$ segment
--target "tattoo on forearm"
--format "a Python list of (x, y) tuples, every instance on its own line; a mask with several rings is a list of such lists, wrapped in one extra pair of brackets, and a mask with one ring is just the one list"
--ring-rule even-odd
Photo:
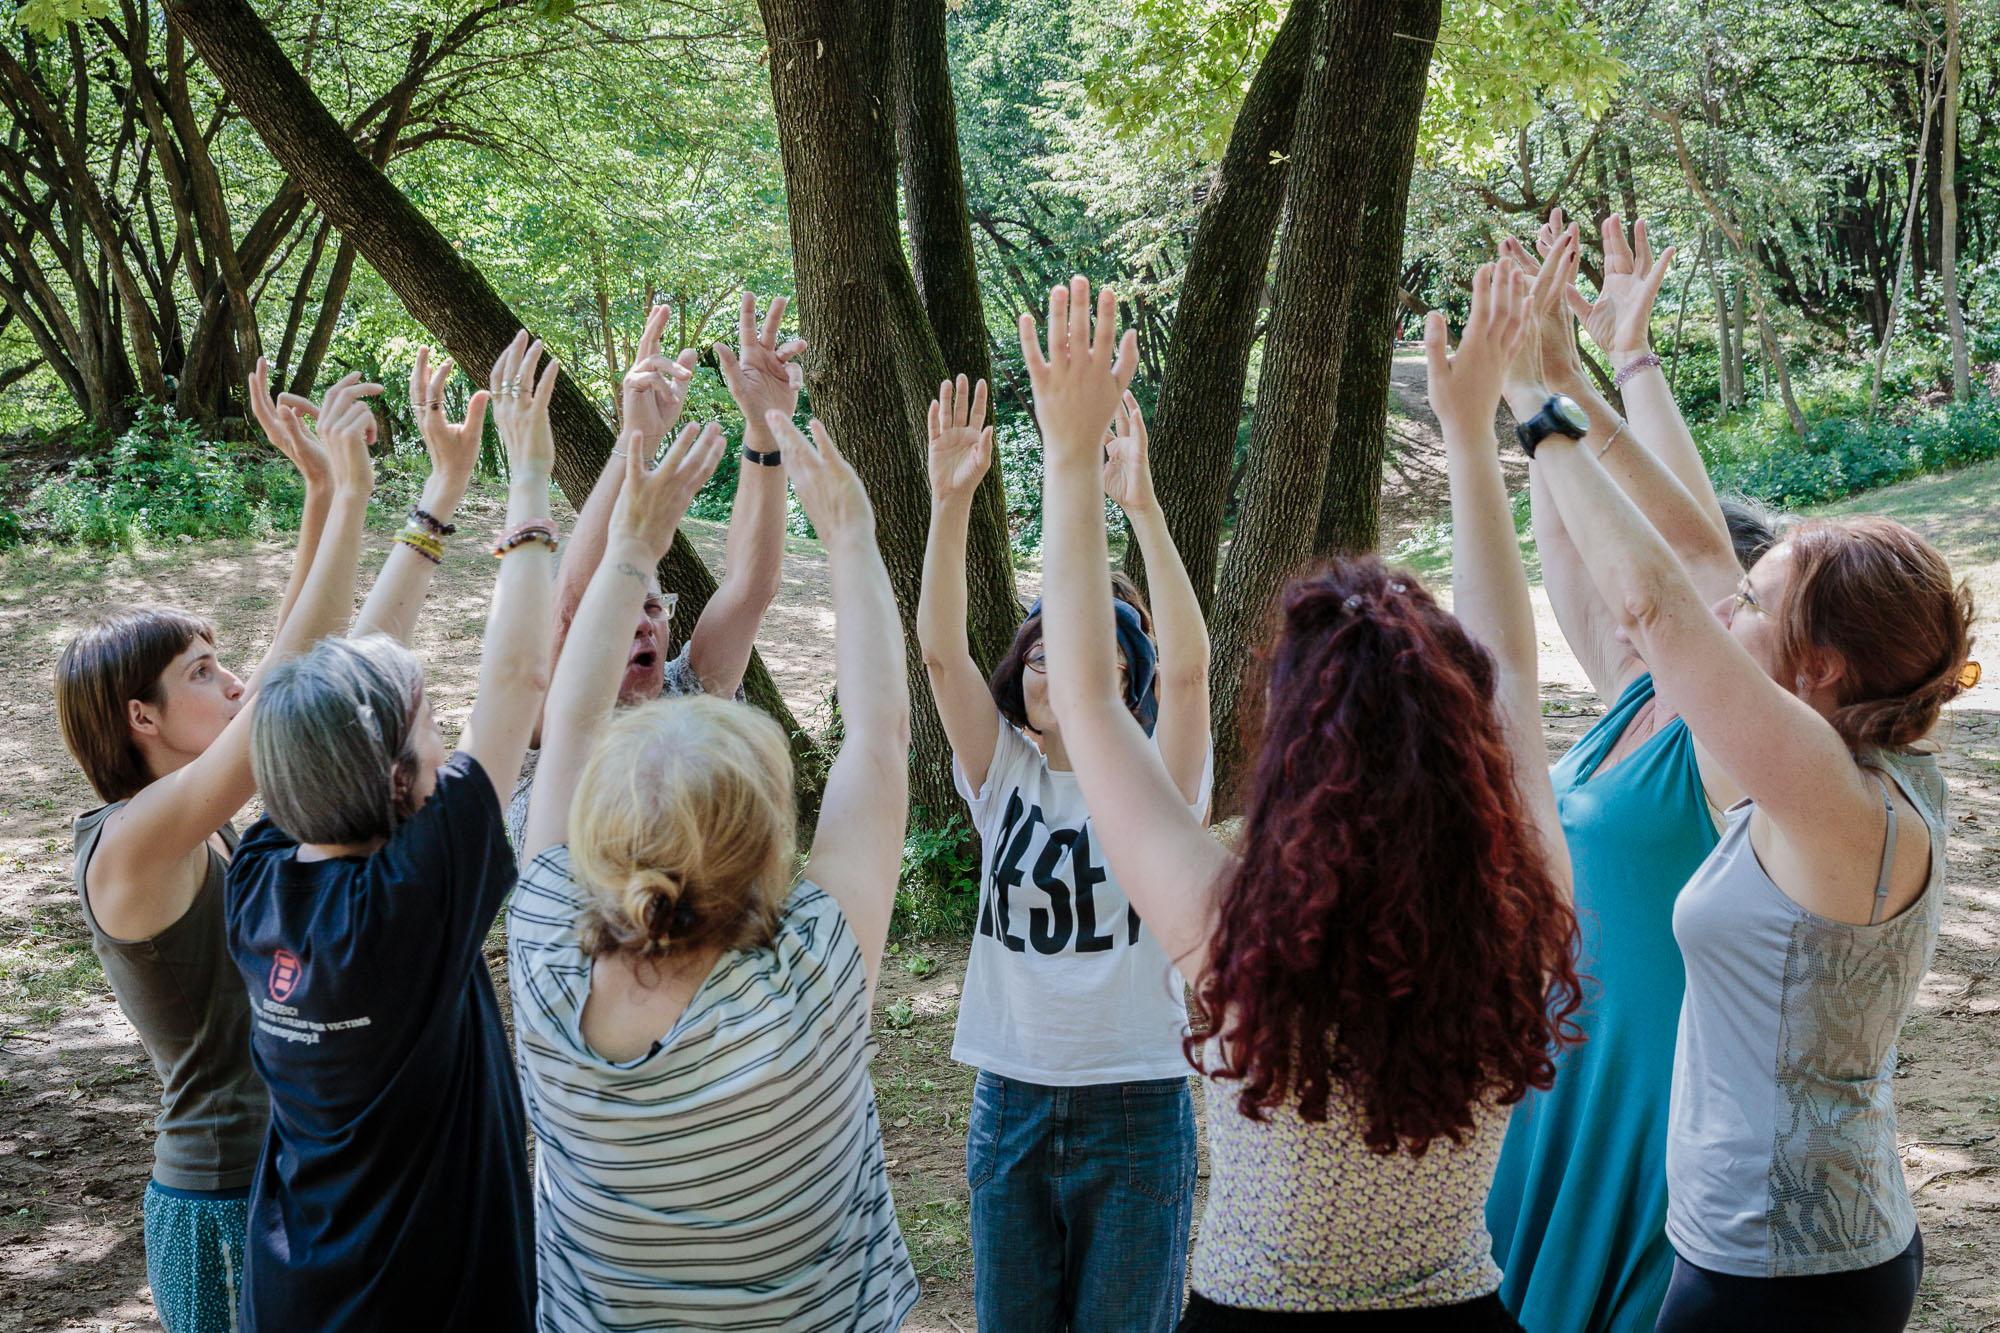
[(628, 561), (619, 561), (616, 567), (617, 572), (642, 581), (646, 578), (644, 571)]

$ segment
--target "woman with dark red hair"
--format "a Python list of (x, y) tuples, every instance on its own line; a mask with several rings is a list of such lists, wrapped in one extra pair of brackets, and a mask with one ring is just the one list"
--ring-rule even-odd
[(1225, 851), (1202, 829), (1120, 700), (1109, 635), (1100, 475), (1102, 434), (1133, 362), (1133, 335), (1117, 344), (1113, 295), (1100, 292), (1093, 337), (1086, 281), (1052, 292), (1046, 356), (1025, 316), (1021, 335), (1045, 445), (1046, 638), (1052, 703), (1106, 854), (1141, 915), (1195, 985), (1215, 1035), (1188, 1051), (1208, 1080), (1211, 1182), (1182, 1329), (1294, 1327), (1303, 1315), (1364, 1314), (1370, 1325), (1510, 1329), (1482, 1213), (1510, 1105), (1550, 1080), (1578, 1000), (1568, 865), (1544, 764), (1533, 617), (1491, 434), (1503, 373), (1526, 328), (1527, 277), (1489, 264), (1476, 275), (1472, 313), (1457, 356), (1446, 356), (1442, 317), (1433, 314), (1425, 336), (1452, 482), (1456, 600), (1462, 616), (1447, 614), (1413, 577), (1368, 558), (1336, 562), (1287, 586), (1267, 664), (1264, 738), (1252, 764), (1241, 853)]

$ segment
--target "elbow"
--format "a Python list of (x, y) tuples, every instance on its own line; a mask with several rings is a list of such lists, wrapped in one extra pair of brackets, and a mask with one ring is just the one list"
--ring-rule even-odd
[(548, 653), (525, 653), (501, 663), (495, 673), (494, 685), (507, 693), (538, 699), (546, 695), (551, 681), (552, 669)]
[(1627, 581), (1617, 604), (1620, 626), (1636, 639), (1649, 631), (1657, 624), (1668, 601), (1673, 577), (1667, 570), (1643, 570)]

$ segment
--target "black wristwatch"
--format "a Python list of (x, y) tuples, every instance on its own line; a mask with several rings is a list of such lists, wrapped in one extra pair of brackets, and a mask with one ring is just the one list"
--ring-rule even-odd
[(1559, 434), (1574, 440), (1583, 438), (1588, 431), (1589, 417), (1584, 408), (1569, 396), (1558, 393), (1550, 396), (1537, 414), (1516, 426), (1517, 438), (1525, 454), (1532, 460), (1540, 442), (1553, 434)]
[(781, 451), (775, 449), (761, 452), (746, 446), (742, 449), (742, 455), (745, 460), (756, 465), (775, 467), (781, 464)]

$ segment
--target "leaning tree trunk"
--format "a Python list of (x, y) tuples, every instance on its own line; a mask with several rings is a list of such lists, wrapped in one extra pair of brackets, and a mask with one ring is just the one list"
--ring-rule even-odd
[[(949, 774), (949, 748), (932, 702), (913, 630), (930, 508), (924, 451), (926, 413), (944, 370), (943, 358), (903, 250), (897, 215), (897, 173), (890, 74), (894, 0), (759, 0), (770, 44), (771, 83), (786, 188), (802, 334), (812, 347), (806, 373), (808, 393), (867, 486), (876, 511), (878, 538), (904, 624), (912, 700), (912, 804), (940, 819), (957, 805)], [(989, 635), (1018, 615), (1002, 529), (984, 520), (974, 524), (968, 549), (969, 624)], [(989, 656), (997, 650), (991, 639), (974, 644), (975, 653)]]
[[(1205, 612), (1214, 595), (1219, 546), (1240, 423), (1247, 370), (1270, 261), (1270, 251), (1286, 189), (1294, 127), (1320, 0), (1295, 0), (1246, 94), (1196, 227), (1168, 342), (1161, 391), (1151, 426), (1152, 465), (1165, 520)], [(1127, 563), (1136, 578), (1143, 575), (1134, 544)]]
[[(966, 201), (947, 54), (945, 0), (896, 0), (893, 67), (897, 142), (915, 285), (943, 357), (945, 375), (988, 380), (997, 402), (997, 387), (992, 382), (991, 352)], [(988, 670), (1004, 654), (1021, 617), (1013, 585), (1002, 469), (992, 465), (974, 497), (973, 527), (985, 537), (976, 558), (998, 558), (1010, 596), (969, 605), (969, 637), (975, 657)]]
[[(1344, 351), (1338, 331), (1344, 331), (1360, 271), (1363, 198), (1380, 156), (1398, 149), (1385, 133), (1389, 67), (1397, 40), (1398, 8), (1361, 0), (1329, 0), (1317, 21), (1291, 145), (1291, 170), (1264, 365), (1260, 378), (1234, 540), (1218, 588), (1211, 687), (1221, 809), (1231, 809), (1234, 774), (1243, 749), (1238, 719), (1245, 663), (1263, 632), (1270, 602), (1286, 577), (1311, 557), (1318, 527)], [(1428, 0), (1428, 29), (1434, 32), (1442, 0)]]
[(1959, 207), (1957, 185), (1957, 163), (1959, 92), (1962, 65), (1961, 22), (1958, 0), (1944, 0), (1946, 39), (1940, 155), (1941, 197), (1941, 279), (1949, 332), (1953, 399), (1962, 402), (1970, 400), (1971, 376), (1964, 317), (1959, 298), (1957, 274)]
[[(354, 142), (322, 104), (246, 0), (167, 0), (168, 17), (186, 34), (282, 168), (395, 291), (413, 316), (437, 337), (462, 368), (489, 367), (524, 323), (482, 275)], [(613, 433), (570, 375), (562, 373), (550, 408), (556, 443), (555, 479), (565, 495), (580, 509), (610, 452)], [(759, 658), (753, 655), (746, 683), (752, 699), (783, 724), (800, 767), (803, 816), (815, 814), (824, 760), (787, 709)], [(679, 534), (661, 566), (661, 581), (680, 595), (673, 631), (687, 635), (717, 585), (683, 533)]]
[(1326, 482), (1313, 549), (1320, 555), (1371, 552), (1378, 544), (1387, 416), (1405, 220), (1421, 110), (1441, 6), (1431, 0), (1399, 0), (1381, 115), (1380, 134), (1375, 139), (1358, 238), (1360, 269), (1350, 302)]

